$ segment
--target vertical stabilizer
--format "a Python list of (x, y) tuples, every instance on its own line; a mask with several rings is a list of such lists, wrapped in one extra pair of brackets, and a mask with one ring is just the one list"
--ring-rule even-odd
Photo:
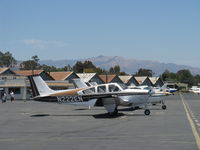
[(27, 78), (29, 78), (32, 91), (33, 97), (42, 96), (48, 96), (50, 94), (54, 93), (55, 91), (49, 88), (49, 87), (42, 78), (38, 75), (34, 76), (30, 76)]

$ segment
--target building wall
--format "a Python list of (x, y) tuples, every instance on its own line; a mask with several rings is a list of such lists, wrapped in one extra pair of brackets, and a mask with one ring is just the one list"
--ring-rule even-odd
[(24, 79), (13, 79), (1, 80), (0, 84), (0, 88), (4, 90), (2, 91), (5, 91), (7, 95), (7, 98), (9, 101), (10, 97), (9, 93), (12, 91), (13, 91), (15, 95), (15, 99), (18, 100), (22, 100), (27, 99), (27, 91), (25, 79), (26, 81), (25, 77)]
[(138, 86), (138, 85), (137, 81), (132, 78), (131, 78), (126, 85), (129, 86), (134, 86), (132, 85)]
[(44, 72), (40, 73), (41, 78), (46, 81), (51, 80), (53, 80), (53, 78), (47, 73), (43, 71)]
[(146, 79), (145, 80), (141, 85), (144, 85), (153, 86), (150, 80), (148, 78)]
[(110, 82), (114, 83), (118, 83), (123, 84), (123, 83), (118, 77), (114, 77), (116, 78), (112, 78), (114, 79)]
[(157, 87), (162, 87), (164, 84), (164, 82), (160, 79), (158, 79), (154, 86)]
[(73, 83), (72, 80), (78, 78), (80, 78), (74, 73), (73, 73), (66, 79), (69, 83)]
[(104, 82), (96, 75), (88, 82), (96, 82), (98, 84), (104, 84)]

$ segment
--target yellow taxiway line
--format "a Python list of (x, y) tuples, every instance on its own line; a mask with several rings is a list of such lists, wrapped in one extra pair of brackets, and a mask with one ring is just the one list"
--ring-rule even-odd
[(186, 113), (187, 118), (190, 124), (193, 134), (195, 138), (198, 149), (200, 150), (200, 137), (197, 130), (194, 122), (191, 117), (191, 114), (193, 114), (192, 111), (191, 111), (189, 106), (185, 101), (181, 93), (180, 96)]

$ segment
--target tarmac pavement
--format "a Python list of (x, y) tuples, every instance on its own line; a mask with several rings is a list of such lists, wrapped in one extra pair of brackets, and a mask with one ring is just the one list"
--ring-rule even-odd
[[(198, 137), (200, 133), (200, 95), (184, 94), (177, 94), (166, 97), (167, 110), (162, 110), (161, 105), (151, 106), (151, 116), (144, 116), (144, 110), (131, 111), (122, 107), (119, 108), (119, 116), (111, 118), (106, 114), (106, 110), (102, 107), (95, 107), (89, 110), (84, 107), (76, 106), (45, 103), (30, 101), (25, 102), (21, 101), (7, 102), (0, 105), (0, 149), (3, 150), (52, 150), (60, 150), (64, 149), (71, 150), (86, 150), (90, 149), (95, 150), (153, 150), (199, 150), (198, 143)], [(187, 105), (186, 109), (190, 108), (188, 115), (183, 104)], [(187, 116), (189, 115), (192, 121), (190, 122)], [(196, 128), (196, 133), (191, 129)], [(191, 122), (195, 123), (193, 128)], [(197, 137), (193, 135), (197, 133)]]

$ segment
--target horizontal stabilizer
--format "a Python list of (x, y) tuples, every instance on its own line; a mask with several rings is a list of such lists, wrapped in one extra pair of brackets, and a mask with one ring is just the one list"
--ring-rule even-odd
[(73, 79), (72, 81), (75, 87), (78, 88), (84, 88), (88, 87), (86, 83), (82, 81), (80, 80), (82, 79), (76, 78), (78, 79)]

